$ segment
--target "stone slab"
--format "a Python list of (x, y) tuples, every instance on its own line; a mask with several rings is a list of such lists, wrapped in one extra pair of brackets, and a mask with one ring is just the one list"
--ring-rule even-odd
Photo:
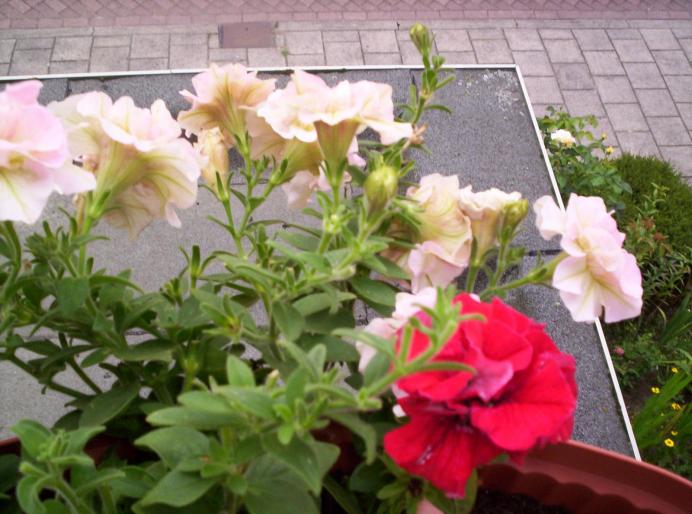
[[(427, 120), (426, 144), (435, 151), (431, 156), (421, 152), (415, 155), (417, 165), (410, 180), (432, 173), (457, 174), (461, 185), (472, 184), (476, 191), (496, 187), (509, 191), (518, 190), (531, 201), (553, 191), (528, 106), (515, 70), (509, 69), (459, 69), (452, 84), (441, 92), (438, 101), (452, 109), (452, 115), (433, 110)], [(528, 314), (545, 323), (559, 346), (575, 355), (577, 360), (580, 396), (574, 435), (577, 439), (625, 453), (631, 453), (598, 338), (592, 325), (574, 323), (554, 292), (526, 288), (509, 299)], [(204, 219), (209, 214), (220, 216), (222, 211), (205, 190), (200, 190), (197, 207), (179, 212), (183, 228), (175, 229), (160, 221), (147, 228), (137, 241), (129, 241), (127, 234), (104, 225), (98, 226), (98, 232), (111, 238), (110, 242), (95, 242), (92, 251), (98, 265), (107, 267), (112, 271), (131, 267), (135, 279), (148, 289), (154, 289), (183, 266), (183, 257), (178, 248), (199, 244), (203, 253), (216, 249), (226, 236), (220, 228)], [(77, 93), (97, 89), (116, 97), (130, 94), (138, 105), (150, 105), (157, 98), (163, 98), (174, 116), (187, 105), (177, 92), (190, 86), (190, 74), (157, 75), (95, 79), (46, 79), (41, 101), (46, 102), (64, 97), (68, 92)], [(3, 379), (0, 400), (0, 438), (7, 434), (6, 427), (23, 417), (34, 417), (46, 422), (54, 420), (63, 412), (62, 401), (58, 396), (41, 396), (28, 377), (10, 371), (3, 363), (0, 368)], [(393, 87), (395, 103), (404, 101), (411, 81), (420, 82), (420, 70), (363, 70), (331, 71), (320, 74), (330, 85), (344, 79), (353, 81), (365, 79), (390, 83)], [(557, 242), (545, 242), (538, 236), (531, 212), (519, 240), (533, 254), (557, 249)], [(277, 200), (268, 202), (266, 212), (258, 215), (287, 220), (301, 215), (287, 210), (281, 191), (276, 191)], [(59, 219), (59, 207), (69, 207), (69, 197), (53, 198), (44, 214), (44, 218)], [(280, 88), (288, 78), (286, 74), (276, 73)]]

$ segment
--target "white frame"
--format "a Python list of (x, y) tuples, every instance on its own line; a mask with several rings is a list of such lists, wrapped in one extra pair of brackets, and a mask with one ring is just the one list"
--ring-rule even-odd
[[(515, 64), (465, 64), (461, 65), (447, 64), (443, 69), (470, 69), (513, 70), (517, 75), (524, 99), (528, 108), (553, 189), (554, 195), (561, 210), (565, 210), (558, 185), (544, 145), (543, 140), (520, 68)], [(0, 77), (0, 83), (5, 82), (30, 79), (71, 79), (122, 77), (148, 75), (168, 75), (184, 73), (199, 73), (206, 68), (198, 69), (183, 69), (151, 70), (116, 72), (95, 72), (12, 76)], [(640, 454), (609, 351), (600, 320), (596, 320), (595, 325), (625, 426), (635, 459), (641, 461)], [(262, 72), (287, 72), (298, 68), (309, 71), (338, 71), (371, 70), (422, 69), (423, 65), (361, 65), (357, 66), (308, 66), (250, 67), (250, 69)]]

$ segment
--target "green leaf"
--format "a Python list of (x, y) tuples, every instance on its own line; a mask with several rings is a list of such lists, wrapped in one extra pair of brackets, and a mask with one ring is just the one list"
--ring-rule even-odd
[(78, 428), (68, 433), (68, 444), (65, 453), (81, 453), (88, 442), (90, 440), (96, 435), (104, 431), (106, 427), (102, 426), (90, 426), (88, 427)]
[[(331, 295), (324, 293), (315, 293), (301, 298), (293, 303), (293, 306), (304, 316), (308, 316), (324, 310), (331, 307)], [(337, 294), (337, 299), (341, 302), (350, 300), (356, 297), (353, 294), (339, 291)]]
[(175, 427), (161, 428), (148, 433), (136, 440), (135, 444), (139, 446), (144, 446), (154, 451), (169, 468), (175, 468), (179, 462), (186, 458), (197, 457), (207, 454), (209, 450), (209, 441), (205, 435), (198, 431), (188, 427), (176, 426)]
[(255, 387), (255, 380), (253, 372), (247, 364), (236, 356), (230, 355), (226, 361), (226, 372), (228, 384), (232, 386), (243, 387)]
[(39, 495), (43, 487), (42, 485), (45, 480), (44, 478), (24, 476), (19, 482), (16, 489), (16, 496), (20, 506), (26, 514), (46, 514), (46, 510), (39, 497)]
[(140, 502), (143, 506), (154, 504), (163, 504), (178, 507), (189, 505), (198, 499), (208, 491), (214, 484), (217, 480), (208, 478), (202, 478), (195, 474), (173, 470), (163, 477)]
[(274, 302), (272, 305), (272, 317), (285, 337), (290, 341), (295, 341), (301, 334), (305, 325), (305, 321), (303, 316), (296, 308), (289, 304), (284, 302)]
[(80, 496), (84, 496), (103, 486), (109, 487), (113, 480), (119, 479), (125, 477), (125, 473), (119, 469), (111, 468), (97, 469), (90, 474), (88, 480), (80, 485), (75, 491)]
[(361, 276), (362, 277), (354, 277), (350, 282), (356, 293), (362, 300), (379, 312), (385, 309), (384, 315), (389, 315), (394, 307), (395, 303), (395, 296), (397, 291), (386, 283)]
[(339, 505), (344, 510), (346, 514), (363, 514), (363, 512), (360, 508), (358, 501), (354, 494), (343, 487), (333, 478), (328, 475), (324, 479), (324, 487)]
[(311, 315), (305, 319), (305, 330), (309, 332), (320, 334), (331, 334), (335, 329), (353, 327), (355, 323), (352, 310), (343, 308), (334, 314), (330, 314), (322, 312)]
[(374, 493), (381, 489), (388, 481), (388, 472), (386, 468), (379, 459), (371, 464), (362, 463), (354, 470), (349, 479), (349, 489), (357, 492)]
[(304, 234), (296, 233), (297, 232), (279, 231), (278, 236), (298, 249), (310, 252), (315, 252), (318, 248), (320, 239), (316, 237)]
[(360, 437), (365, 444), (366, 450), (366, 463), (370, 463), (374, 461), (376, 454), (377, 435), (375, 430), (371, 425), (364, 421), (355, 413), (333, 413), (328, 415), (331, 419), (344, 426)]
[(306, 443), (298, 437), (294, 437), (288, 445), (282, 444), (274, 434), (268, 434), (262, 438), (262, 444), (266, 451), (294, 471), (314, 494), (318, 494), (321, 487), (321, 477), (318, 459), (312, 446)]
[(158, 410), (148, 415), (146, 419), (151, 425), (178, 426), (183, 426), (193, 428), (200, 430), (216, 430), (222, 427), (240, 427), (244, 426), (244, 421), (238, 414), (230, 411), (224, 412), (215, 412), (184, 407), (170, 407)]
[(378, 352), (371, 360), (368, 364), (363, 375), (364, 375), (364, 385), (370, 385), (386, 374), (390, 367), (390, 358), (385, 354)]
[(230, 386), (222, 386), (215, 389), (227, 399), (236, 404), (238, 408), (258, 417), (269, 420), (274, 419), (273, 402), (272, 397), (266, 392), (257, 388), (250, 389), (246, 388), (238, 388)]
[(129, 346), (125, 349), (115, 352), (117, 357), (125, 361), (137, 362), (146, 361), (161, 361), (168, 362), (172, 359), (171, 355), (173, 350), (173, 344), (170, 340), (154, 340), (146, 341), (138, 344)]
[(12, 427), (12, 431), (19, 437), (23, 450), (27, 452), (30, 457), (37, 458), (43, 447), (52, 436), (51, 431), (36, 421), (28, 420), (22, 420)]
[(93, 398), (84, 409), (79, 422), (80, 427), (103, 425), (120, 414), (138, 395), (140, 389), (140, 385), (137, 381), (121, 385), (117, 385), (107, 392), (98, 395)]
[(71, 316), (85, 303), (90, 291), (89, 280), (87, 277), (68, 277), (60, 280), (57, 285), (56, 297), (59, 311), (65, 316)]
[(18, 456), (10, 454), (6, 455), (0, 455), (0, 494), (8, 491), (14, 487), (20, 475), (18, 469), (20, 460)]
[(47, 514), (71, 514), (69, 508), (65, 505), (57, 500), (48, 500), (44, 502), (44, 506)]
[(400, 267), (398, 265), (387, 259), (378, 255), (372, 255), (363, 259), (363, 264), (372, 270), (383, 275), (394, 279), (403, 280), (410, 280), (410, 275)]
[(354, 341), (362, 342), (363, 343), (374, 348), (392, 359), (395, 359), (394, 345), (393, 341), (373, 334), (362, 329), (342, 328), (334, 331), (333, 334), (339, 336), (346, 337)]
[(120, 469), (124, 472), (124, 476), (114, 479), (111, 484), (111, 488), (115, 494), (131, 498), (141, 498), (147, 494), (149, 490), (151, 490), (155, 484), (155, 479), (143, 468), (135, 466), (126, 466)]
[(252, 462), (245, 476), (248, 482), (248, 489), (245, 499), (245, 505), (250, 514), (275, 514), (280, 513), (303, 514), (319, 514), (315, 501), (305, 489), (304, 485), (298, 477), (280, 461), (270, 455), (265, 455)]

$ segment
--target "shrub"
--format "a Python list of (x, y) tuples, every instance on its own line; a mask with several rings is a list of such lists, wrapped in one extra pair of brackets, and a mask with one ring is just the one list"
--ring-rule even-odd
[(621, 226), (635, 219), (638, 213), (638, 206), (642, 205), (646, 196), (653, 195), (654, 185), (666, 187), (666, 201), (659, 205), (655, 220), (658, 231), (666, 235), (670, 244), (675, 250), (684, 251), (686, 247), (692, 246), (692, 218), (689, 214), (692, 210), (692, 189), (674, 168), (671, 164), (654, 157), (645, 157), (626, 154), (613, 161), (622, 178), (630, 184), (632, 192), (624, 197), (625, 208), (621, 215)]

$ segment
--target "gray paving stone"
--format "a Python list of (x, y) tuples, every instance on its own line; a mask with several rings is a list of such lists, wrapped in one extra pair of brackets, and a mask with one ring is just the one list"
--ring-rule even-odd
[(170, 50), (170, 59), (169, 64), (171, 69), (187, 69), (206, 68), (208, 65), (208, 52), (207, 43), (200, 45), (171, 45)]
[(360, 31), (360, 38), (363, 52), (368, 53), (398, 53), (399, 49), (394, 31)]
[(656, 64), (642, 63), (625, 63), (624, 66), (627, 75), (631, 83), (634, 88), (660, 88), (667, 87), (662, 77)]
[(15, 49), (9, 71), (9, 75), (23, 75), (44, 74), (48, 72), (49, 62), (51, 53), (51, 49), (39, 49), (19, 50)]
[(643, 112), (647, 117), (652, 116), (677, 116), (678, 112), (670, 94), (667, 89), (638, 89), (636, 93)]
[(661, 156), (653, 137), (649, 131), (636, 132), (630, 131), (625, 131), (617, 134), (621, 150), (631, 154), (640, 155)]
[(510, 49), (515, 50), (520, 50), (524, 51), (529, 50), (543, 50), (543, 45), (537, 30), (535, 29), (505, 29), (504, 33), (508, 42)]
[(208, 34), (208, 48), (211, 49), (218, 49), (220, 46), (219, 33), (214, 33), (216, 34)]
[[(400, 52), (402, 59), (403, 64), (421, 64), (421, 59), (420, 54), (413, 43), (409, 41), (399, 41)], [(447, 63), (450, 64), (454, 61), (450, 61), (447, 57), (448, 52), (444, 52), (441, 54), (447, 58)]]
[(364, 61), (366, 65), (391, 65), (402, 64), (401, 54), (397, 53), (364, 53)]
[(608, 146), (619, 147), (620, 145), (616, 136), (616, 132), (614, 131), (612, 126), (608, 118), (606, 116), (597, 118), (598, 124), (592, 131), (595, 137), (603, 139), (604, 144)]
[(534, 115), (539, 118), (545, 116), (549, 114), (548, 107), (553, 107), (558, 110), (564, 110), (564, 106), (560, 104), (536, 104), (532, 102), (532, 106), (534, 111)]
[(525, 77), (525, 83), (532, 103), (543, 104), (561, 104), (563, 101), (557, 81), (552, 77)]
[(0, 77), (9, 75), (9, 63), (3, 63), (5, 64), (0, 64)]
[(319, 31), (306, 31), (304, 32), (289, 32), (285, 34), (285, 43), (289, 53), (293, 55), (300, 54), (319, 54), (323, 53), (322, 33)]
[(612, 41), (616, 40), (637, 39), (643, 39), (639, 31), (635, 29), (608, 29), (607, 32)]
[(89, 68), (89, 60), (82, 60), (80, 61), (54, 61), (50, 63), (49, 69), (49, 73), (53, 74), (80, 73), (87, 72)]
[(281, 51), (277, 48), (247, 48), (248, 56), (248, 62), (249, 66), (255, 66), (259, 67), (268, 66), (284, 66), (286, 62), (285, 58)]
[(213, 49), (209, 48), (209, 61), (222, 65), (224, 64), (241, 62), (243, 63), (247, 63), (247, 49), (243, 48), (221, 48)]
[[(442, 52), (441, 55), (446, 58), (446, 63), (451, 64), (477, 64), (476, 56), (475, 56), (474, 52)], [(418, 58), (417, 64), (420, 64), (420, 55)]]
[(679, 49), (678, 43), (671, 29), (641, 29), (640, 31), (648, 46), (652, 50), (664, 50)]
[(692, 102), (692, 76), (666, 76), (665, 79), (674, 101), (679, 102)]
[(683, 28), (677, 27), (679, 28), (673, 28), (673, 32), (677, 38), (692, 38), (692, 24), (688, 24), (688, 26)]
[(692, 176), (692, 148), (691, 144), (686, 146), (670, 146), (672, 147), (661, 146), (660, 150), (664, 159), (668, 160), (680, 171), (682, 175), (688, 177)]
[(320, 66), (325, 64), (325, 59), (323, 53), (317, 54), (289, 55), (287, 57), (287, 62), (288, 66)]
[(91, 54), (90, 67), (89, 71), (128, 71), (128, 60), (130, 48), (127, 45), (122, 47), (94, 47)]
[(692, 130), (692, 103), (677, 103), (677, 107), (683, 120), (683, 121), (689, 130)]
[(649, 117), (648, 122), (654, 137), (659, 146), (668, 146), (687, 145), (691, 142), (687, 129), (682, 121), (678, 116), (672, 117)]
[(593, 75), (624, 75), (625, 72), (618, 58), (617, 54), (613, 51), (590, 51), (584, 52), (584, 56)]
[(170, 34), (170, 45), (208, 45), (208, 35), (205, 31), (204, 33), (184, 34)]
[(692, 60), (692, 39), (680, 39), (679, 42), (688, 58), (688, 59)]
[(586, 64), (555, 64), (553, 67), (559, 84), (562, 89), (591, 89), (595, 87), (593, 79)]
[(584, 60), (581, 52), (575, 40), (571, 39), (567, 40), (543, 40), (551, 62), (556, 63), (568, 63), (583, 62)]
[(573, 35), (570, 30), (560, 29), (539, 29), (540, 36), (545, 40), (548, 39), (572, 39)]
[(356, 42), (331, 42), (324, 44), (326, 61), (327, 65), (359, 65), (364, 63), (360, 43)]
[(464, 51), (471, 51), (473, 50), (467, 31), (463, 30), (434, 30), (434, 35), (436, 44), (438, 51), (442, 52), (449, 51), (453, 52)]
[(93, 47), (115, 47), (130, 46), (130, 35), (125, 35), (123, 36), (97, 36), (93, 38)]
[(601, 29), (578, 29), (573, 31), (576, 38), (582, 50), (612, 50), (613, 47), (605, 30)]
[(481, 40), (500, 39), (504, 39), (503, 33), (501, 29), (493, 28), (489, 28), (485, 29), (469, 29), (469, 35), (472, 40)]
[(88, 60), (91, 52), (92, 38), (90, 37), (57, 37), (55, 43), (51, 59), (54, 61), (63, 61)]
[(18, 50), (33, 49), (51, 49), (54, 43), (54, 38), (50, 37), (35, 37), (33, 38), (18, 38), (15, 48)]
[[(355, 42), (359, 41), (359, 36), (357, 31), (322, 31), (322, 40), (325, 42), (337, 42), (342, 41), (351, 42)], [(404, 33), (408, 36), (408, 32), (398, 31)]]
[(143, 58), (166, 58), (167, 60), (169, 49), (169, 34), (137, 34), (132, 37), (131, 57), (136, 59)]
[(514, 62), (520, 67), (521, 71), (524, 76), (553, 76), (553, 70), (547, 56), (546, 51), (513, 51)]
[(572, 91), (566, 90), (562, 90), (562, 95), (565, 101), (567, 109), (572, 116), (585, 116), (590, 115), (601, 116), (605, 116), (605, 112), (601, 103), (598, 93), (592, 90), (576, 90)]
[(624, 39), (622, 40), (614, 40), (613, 43), (617, 52), (621, 62), (653, 62), (654, 59), (644, 41), (640, 39)]
[(644, 117), (638, 104), (606, 104), (605, 107), (609, 118), (613, 127), (618, 133), (621, 131), (639, 131), (648, 130), (648, 126)]
[(479, 63), (498, 64), (507, 64), (513, 62), (513, 58), (505, 40), (487, 39), (489, 40), (473, 40), (473, 46)]
[(665, 51), (653, 51), (654, 56), (661, 72), (665, 75), (688, 75), (692, 74), (692, 68), (685, 54), (682, 50), (669, 50)]
[(631, 87), (627, 77), (613, 76), (601, 76), (599, 77), (594, 77), (599, 94), (604, 103), (631, 103), (637, 101)]
[(130, 59), (129, 64), (129, 69), (132, 71), (159, 70), (164, 70), (169, 68), (168, 61), (168, 57), (160, 57), (158, 58), (146, 58)]
[(0, 63), (10, 63), (12, 54), (15, 44), (15, 39), (8, 39), (6, 40), (0, 40)]

